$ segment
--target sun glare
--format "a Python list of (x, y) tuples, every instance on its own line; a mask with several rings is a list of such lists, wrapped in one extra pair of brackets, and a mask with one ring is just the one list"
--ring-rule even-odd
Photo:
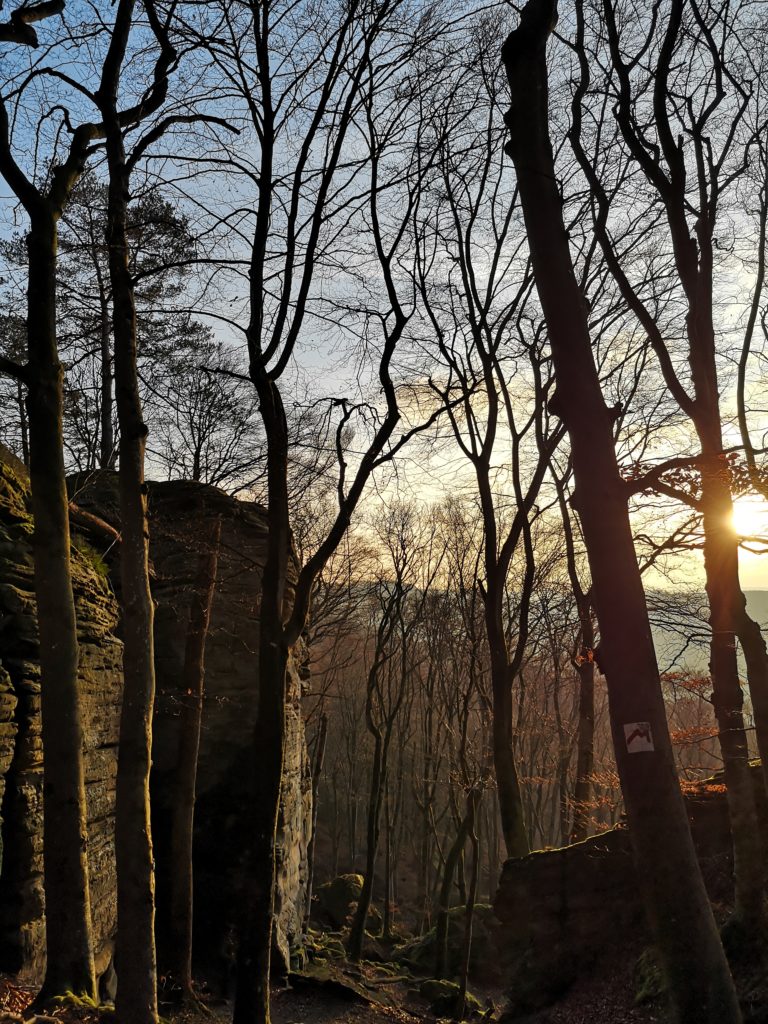
[(757, 538), (768, 544), (768, 502), (762, 499), (754, 497), (738, 498), (734, 503), (732, 523), (735, 531), (739, 536), (747, 538)]

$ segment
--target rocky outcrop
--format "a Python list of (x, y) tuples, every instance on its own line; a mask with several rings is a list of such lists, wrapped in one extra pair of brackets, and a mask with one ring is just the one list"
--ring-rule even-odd
[[(179, 690), (192, 590), (197, 579), (201, 538), (210, 519), (221, 517), (222, 535), (218, 579), (206, 658), (206, 694), (198, 783), (196, 843), (196, 908), (198, 949), (204, 959), (226, 963), (233, 922), (238, 910), (238, 881), (248, 819), (247, 781), (251, 774), (253, 728), (258, 697), (257, 661), (259, 600), (266, 534), (263, 509), (195, 483), (151, 484), (153, 591), (157, 603), (156, 644), (158, 687), (152, 784), (160, 925), (167, 890), (169, 805), (178, 741)], [(33, 579), (32, 518), (25, 468), (0, 446), (0, 868), (0, 969), (38, 982), (44, 966), (44, 905), (42, 865), (42, 767), (38, 641)], [(99, 474), (94, 478), (73, 480), (73, 576), (78, 618), (94, 936), (99, 970), (108, 967), (116, 924), (114, 849), (114, 807), (122, 675), (122, 648), (119, 638), (119, 561), (114, 529), (118, 524), (115, 474)], [(292, 944), (302, 931), (307, 891), (307, 845), (311, 828), (311, 788), (301, 708), (303, 666), (291, 663), (286, 708), (286, 750), (278, 855), (276, 947), (285, 965)]]
[[(0, 864), (0, 969), (38, 980), (44, 967), (44, 901), (42, 879), (42, 815), (43, 755), (40, 732), (40, 685), (32, 542), (32, 521), (25, 467), (0, 447), (0, 791), (2, 822), (2, 860)], [(80, 677), (85, 739), (85, 776), (89, 823), (89, 854), (94, 932), (98, 969), (105, 967), (110, 957), (116, 918), (113, 827), (119, 709), (122, 686), (122, 647), (116, 635), (118, 609), (101, 560), (83, 536), (74, 531), (72, 561), (80, 646)]]
[[(242, 875), (242, 858), (248, 842), (248, 783), (252, 775), (253, 733), (259, 692), (257, 658), (261, 580), (265, 559), (266, 529), (264, 510), (258, 504), (239, 501), (209, 486), (180, 481), (149, 484), (150, 540), (153, 595), (156, 601), (155, 637), (157, 682), (152, 781), (153, 823), (157, 869), (158, 919), (161, 954), (168, 888), (170, 811), (178, 748), (180, 685), (192, 595), (198, 577), (200, 556), (211, 522), (220, 517), (221, 527), (218, 574), (205, 655), (205, 694), (197, 786), (195, 841), (195, 886), (196, 952), (202, 963), (227, 965), (234, 923), (239, 909), (238, 882)], [(275, 944), (283, 965), (288, 966), (291, 946), (303, 930), (307, 891), (307, 845), (311, 831), (311, 784), (301, 708), (302, 664), (290, 663), (286, 699), (286, 746), (278, 843)], [(78, 504), (117, 525), (115, 475), (102, 473), (76, 483)]]
[[(551, 1004), (570, 987), (580, 973), (590, 969), (598, 958), (620, 948), (638, 951), (650, 941), (637, 875), (633, 861), (629, 830), (623, 825), (567, 848), (537, 852), (524, 858), (505, 862), (493, 909), (501, 923), (499, 950), (510, 1001), (510, 1020)], [(732, 851), (725, 788), (722, 778), (717, 777), (686, 788), (685, 798), (694, 842), (711, 897), (728, 902), (732, 881)], [(760, 779), (760, 767), (754, 766), (756, 797), (764, 829), (768, 828), (768, 809)]]
[[(158, 839), (162, 836), (161, 816), (171, 793), (177, 743), (179, 681), (183, 662), (191, 593), (198, 572), (199, 546), (194, 543), (214, 517), (222, 519), (218, 577), (206, 650), (204, 718), (198, 772), (195, 849), (195, 897), (198, 923), (197, 948), (209, 961), (224, 953), (238, 906), (237, 883), (248, 838), (241, 830), (248, 827), (248, 787), (252, 772), (253, 733), (259, 693), (257, 661), (261, 580), (266, 554), (266, 523), (261, 505), (238, 501), (211, 487), (185, 482), (152, 485), (150, 492), (151, 548), (155, 576), (153, 590), (157, 603), (156, 633), (158, 686), (154, 794)], [(290, 663), (286, 699), (286, 735), (281, 814), (278, 833), (275, 943), (287, 969), (291, 946), (303, 930), (307, 888), (307, 845), (311, 830), (311, 784), (301, 709), (301, 665)]]

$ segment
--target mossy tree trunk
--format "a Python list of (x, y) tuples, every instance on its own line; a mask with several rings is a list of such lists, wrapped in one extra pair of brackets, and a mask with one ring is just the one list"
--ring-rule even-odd
[[(0, 362), (0, 370), (14, 377), (27, 390), (28, 450), (34, 529), (33, 544), (41, 674), (41, 709), (44, 768), (43, 812), (44, 816), (43, 861), (46, 908), (46, 973), (37, 1004), (67, 990), (95, 995), (95, 979), (91, 926), (86, 809), (83, 764), (83, 737), (78, 676), (79, 648), (71, 572), (69, 520), (63, 448), (63, 371), (59, 358), (56, 328), (57, 224), (83, 168), (90, 144), (98, 134), (98, 126), (87, 124), (73, 129), (68, 151), (53, 167), (45, 192), (28, 179), (14, 158), (7, 101), (0, 96), (0, 173), (28, 216), (27, 362), (23, 367), (4, 357)], [(19, 6), (12, 20), (3, 26), (3, 41), (36, 47), (35, 23), (61, 11), (63, 2)]]
[(63, 371), (59, 361), (56, 336), (56, 214), (48, 202), (41, 200), (28, 237), (29, 275), (28, 306), (28, 391), (30, 474), (34, 527), (35, 586), (40, 641), (42, 738), (44, 757), (44, 817), (43, 854), (46, 907), (46, 973), (39, 1000), (68, 990), (93, 996), (95, 987), (88, 865), (87, 813), (84, 782), (82, 718), (78, 679), (79, 652), (71, 573), (68, 503), (63, 452)]
[[(536, 282), (549, 333), (558, 388), (557, 397), (570, 438), (576, 487), (573, 502), (580, 516), (592, 576), (594, 599), (601, 632), (600, 664), (606, 676), (614, 747), (645, 904), (663, 963), (677, 1020), (685, 1024), (732, 1024), (741, 1020), (738, 1002), (696, 858), (678, 782), (642, 583), (636, 559), (628, 511), (627, 490), (619, 472), (614, 445), (611, 415), (603, 397), (591, 347), (585, 303), (576, 282), (562, 210), (549, 131), (546, 43), (558, 16), (555, 0), (529, 0), (522, 12), (520, 27), (507, 38), (502, 54), (512, 93), (512, 106), (506, 118), (510, 131), (508, 150), (515, 165)], [(650, 742), (638, 747), (636, 727), (647, 730)]]
[(151, 2), (143, 5), (160, 50), (155, 63), (152, 86), (140, 105), (122, 113), (118, 108), (121, 77), (133, 24), (135, 0), (119, 0), (96, 99), (103, 119), (108, 173), (107, 238), (114, 344), (115, 401), (120, 437), (118, 469), (121, 525), (121, 567), (124, 686), (120, 728), (117, 781), (116, 838), (118, 928), (116, 946), (118, 977), (116, 1008), (118, 1019), (133, 1024), (157, 1024), (158, 1016), (155, 935), (155, 886), (149, 791), (155, 687), (154, 642), (154, 607), (149, 580), (149, 533), (144, 469), (147, 427), (143, 419), (137, 364), (137, 321), (127, 233), (131, 172), (142, 150), (141, 143), (127, 160), (123, 132), (126, 123), (136, 123), (157, 110), (166, 98), (167, 74), (175, 56)]

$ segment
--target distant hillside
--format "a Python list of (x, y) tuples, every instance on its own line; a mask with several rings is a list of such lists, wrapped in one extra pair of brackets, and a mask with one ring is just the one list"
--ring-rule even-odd
[(761, 623), (764, 627), (768, 625), (768, 591), (764, 590), (750, 590), (745, 592), (747, 600), (747, 608), (751, 616)]
[[(678, 597), (665, 591), (657, 591), (648, 594), (654, 641), (662, 672), (684, 668), (704, 672), (708, 670), (709, 629), (707, 619), (706, 595)], [(749, 590), (745, 593), (748, 613), (768, 631), (768, 590)]]

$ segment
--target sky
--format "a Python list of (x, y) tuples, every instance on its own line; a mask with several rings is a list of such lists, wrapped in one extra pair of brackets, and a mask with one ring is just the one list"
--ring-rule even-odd
[(746, 498), (737, 500), (734, 515), (734, 526), (739, 534), (762, 538), (762, 543), (755, 541), (744, 542), (740, 551), (740, 576), (743, 589), (759, 589), (768, 590), (768, 503), (764, 500), (756, 498)]

